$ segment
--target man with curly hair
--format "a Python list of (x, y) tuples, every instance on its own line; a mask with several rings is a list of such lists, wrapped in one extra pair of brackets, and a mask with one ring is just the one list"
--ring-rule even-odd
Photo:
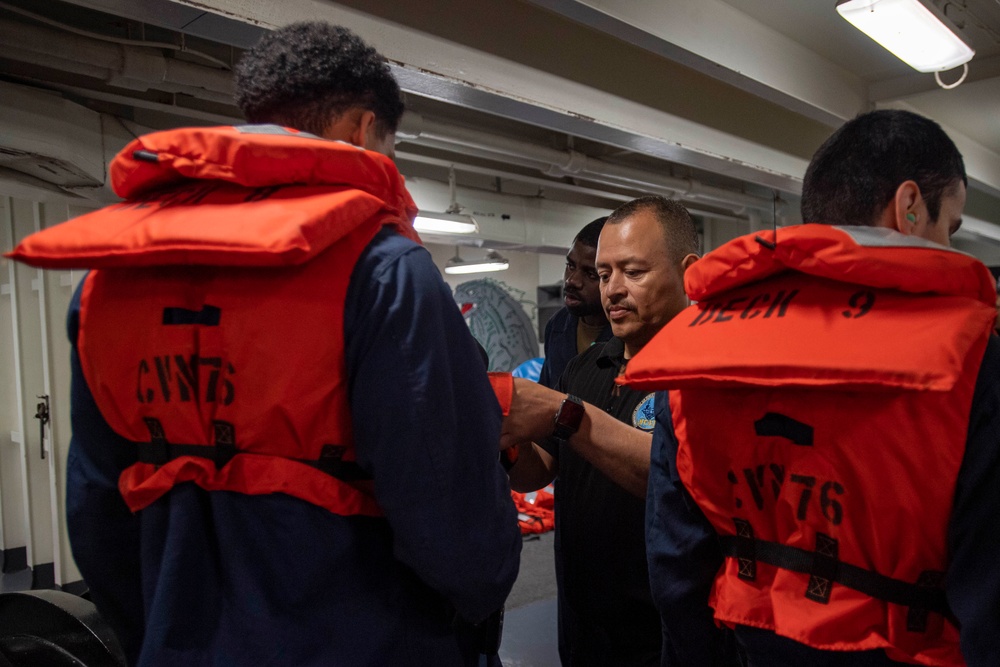
[(484, 620), (501, 607), (517, 574), (520, 537), (506, 476), (496, 457), (502, 417), (475, 345), (443, 280), (411, 227), (415, 207), (392, 160), (394, 135), (404, 108), (400, 90), (383, 58), (349, 30), (321, 23), (296, 23), (269, 34), (247, 53), (237, 71), (237, 100), (252, 126), (171, 130), (134, 140), (111, 164), (112, 181), (125, 201), (28, 238), (15, 255), (35, 265), (90, 267), (68, 315), (73, 352), (73, 436), (67, 471), (68, 524), (73, 553), (99, 609), (115, 629), (132, 665), (477, 665), (490, 650)]

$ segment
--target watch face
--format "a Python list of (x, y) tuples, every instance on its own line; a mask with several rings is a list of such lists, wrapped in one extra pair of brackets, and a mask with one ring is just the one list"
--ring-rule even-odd
[(555, 419), (556, 425), (556, 436), (565, 438), (576, 432), (582, 420), (585, 411), (582, 403), (579, 398), (570, 395), (563, 401)]

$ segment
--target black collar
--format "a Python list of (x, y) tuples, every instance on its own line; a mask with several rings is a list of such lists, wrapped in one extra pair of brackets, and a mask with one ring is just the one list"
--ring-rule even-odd
[(619, 338), (612, 336), (604, 345), (596, 361), (598, 367), (605, 368), (615, 367), (621, 369), (626, 365), (627, 361), (624, 357), (625, 350), (623, 341)]

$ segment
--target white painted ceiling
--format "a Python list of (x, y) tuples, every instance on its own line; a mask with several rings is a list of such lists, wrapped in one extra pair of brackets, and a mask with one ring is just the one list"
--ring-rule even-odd
[[(840, 18), (836, 11), (834, 1), (794, 0), (723, 0), (729, 5), (755, 20), (766, 24), (861, 78), (878, 92), (879, 84), (909, 79), (915, 88), (927, 91), (896, 98), (909, 104), (915, 109), (940, 120), (995, 152), (1000, 152), (1000, 3), (995, 0), (965, 0), (961, 2), (938, 2), (945, 12), (961, 29), (962, 35), (977, 52), (969, 67), (969, 80), (954, 90), (938, 89), (932, 74), (918, 74)], [(946, 83), (957, 79), (962, 70), (958, 69), (941, 77)]]

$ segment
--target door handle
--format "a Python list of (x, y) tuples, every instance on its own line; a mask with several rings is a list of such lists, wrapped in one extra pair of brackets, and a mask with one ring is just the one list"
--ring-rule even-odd
[(42, 461), (46, 458), (44, 442), (45, 432), (45, 425), (50, 422), (49, 395), (38, 395), (37, 398), (44, 399), (37, 404), (35, 418), (39, 420), (40, 430), (40, 452)]

